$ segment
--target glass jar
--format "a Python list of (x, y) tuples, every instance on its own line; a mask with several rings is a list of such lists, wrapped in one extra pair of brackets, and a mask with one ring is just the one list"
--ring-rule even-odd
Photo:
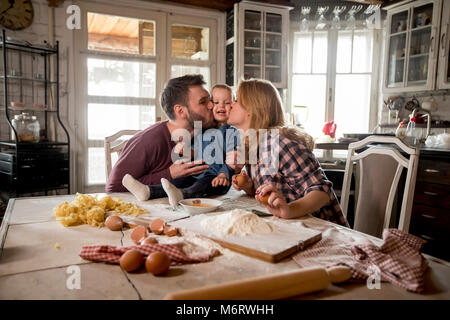
[[(35, 116), (30, 116), (29, 113), (21, 113), (20, 115), (15, 115), (13, 121), (12, 119), (12, 124), (16, 131), (19, 142), (39, 142), (40, 134), (40, 126), (39, 122)], [(12, 140), (15, 140), (14, 132), (12, 132)]]

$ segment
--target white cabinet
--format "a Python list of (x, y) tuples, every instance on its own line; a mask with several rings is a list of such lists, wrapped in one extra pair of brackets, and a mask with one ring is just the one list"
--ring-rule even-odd
[(442, 8), (442, 0), (420, 0), (418, 1), (409, 1), (403, 5), (388, 9), (385, 61), (383, 91), (387, 93), (392, 92), (426, 91), (435, 89), (436, 85), (436, 76), (438, 57), (440, 23)]
[(271, 81), (278, 88), (287, 88), (287, 44), (289, 28), (289, 7), (269, 5), (247, 1), (243, 1), (234, 5), (233, 10), (228, 13), (227, 18), (226, 68), (226, 83), (232, 86), (236, 86), (241, 79), (260, 78)]
[(439, 47), (438, 75), (437, 89), (450, 89), (450, 56), (449, 51), (450, 41), (449, 37), (450, 29), (450, 0), (444, 0), (443, 3), (442, 13), (441, 32)]

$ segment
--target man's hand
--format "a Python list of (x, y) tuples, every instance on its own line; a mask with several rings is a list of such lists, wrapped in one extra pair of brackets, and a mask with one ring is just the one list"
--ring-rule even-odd
[(230, 184), (229, 180), (227, 179), (226, 174), (222, 173), (218, 173), (220, 174), (212, 180), (212, 187), (223, 186), (229, 186)]
[(173, 179), (187, 176), (200, 174), (209, 168), (209, 165), (200, 165), (200, 164), (204, 163), (204, 159), (199, 160), (187, 163), (185, 163), (191, 160), (187, 158), (183, 158), (183, 159), (178, 160), (169, 167), (170, 174), (172, 178)]

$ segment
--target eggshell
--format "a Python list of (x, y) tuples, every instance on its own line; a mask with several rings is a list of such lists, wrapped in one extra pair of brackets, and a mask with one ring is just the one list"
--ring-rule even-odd
[(177, 235), (178, 231), (176, 227), (170, 226), (164, 226), (164, 234), (170, 237)]
[(238, 187), (243, 187), (244, 184), (246, 179), (245, 178), (243, 175), (240, 174), (236, 176), (236, 180)]
[(148, 244), (156, 244), (158, 243), (157, 239), (156, 239), (153, 237), (148, 237), (144, 239), (140, 242), (141, 245)]
[(144, 226), (138, 225), (140, 226), (135, 227), (132, 232), (131, 235), (131, 239), (137, 244), (139, 244), (141, 241), (142, 240), (148, 236), (147, 228)]
[(268, 201), (270, 194), (271, 193), (267, 193), (263, 196), (257, 195), (255, 196), (256, 200), (257, 200), (264, 204), (268, 205)]
[(105, 225), (111, 230), (114, 231), (118, 231), (122, 229), (123, 225), (123, 220), (119, 217), (115, 215), (111, 215), (113, 216), (109, 216), (105, 221)]
[(150, 230), (154, 233), (158, 235), (163, 233), (164, 229), (165, 223), (162, 219), (156, 219), (152, 221), (150, 225)]
[(148, 256), (146, 260), (145, 265), (147, 271), (150, 272), (155, 275), (159, 275), (163, 274), (167, 272), (170, 266), (171, 262), (171, 260), (167, 254), (160, 252), (153, 252)]
[(133, 249), (126, 251), (121, 257), (119, 261), (121, 266), (124, 270), (128, 272), (132, 272), (137, 270), (143, 265), (144, 259), (143, 255), (138, 251)]

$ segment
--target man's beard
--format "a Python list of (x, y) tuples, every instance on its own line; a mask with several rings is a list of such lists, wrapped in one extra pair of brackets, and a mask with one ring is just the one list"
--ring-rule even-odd
[(193, 130), (194, 128), (194, 122), (196, 121), (200, 121), (202, 122), (202, 126), (204, 129), (213, 127), (215, 123), (215, 120), (213, 119), (208, 121), (205, 117), (195, 112), (189, 108), (188, 107), (189, 113), (189, 117), (187, 118), (189, 125), (190, 128), (188, 129)]

